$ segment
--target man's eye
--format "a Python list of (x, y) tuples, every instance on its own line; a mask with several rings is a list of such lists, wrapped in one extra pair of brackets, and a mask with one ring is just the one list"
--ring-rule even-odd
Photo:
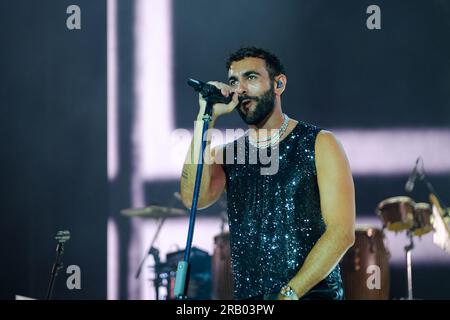
[(230, 81), (229, 84), (230, 86), (234, 86), (238, 83), (235, 81)]
[(253, 80), (257, 78), (256, 75), (251, 75), (247, 78), (250, 80)]

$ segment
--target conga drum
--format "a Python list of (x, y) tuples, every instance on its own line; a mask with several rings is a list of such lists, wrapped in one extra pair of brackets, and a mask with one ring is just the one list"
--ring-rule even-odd
[(385, 300), (389, 299), (390, 274), (389, 271), (389, 253), (384, 244), (383, 233), (380, 229), (369, 227), (358, 227), (355, 231), (355, 243), (346, 253), (341, 262), (345, 298), (351, 300)]
[(415, 202), (411, 198), (404, 196), (398, 196), (394, 197), (388, 198), (379, 203), (376, 212), (380, 217), (383, 223), (383, 227), (388, 230), (397, 232), (411, 229), (414, 224), (414, 214)]
[(224, 232), (214, 237), (214, 250), (212, 264), (212, 277), (213, 281), (212, 286), (212, 298), (218, 300), (233, 300), (233, 290), (234, 292), (231, 264), (231, 256), (229, 232)]

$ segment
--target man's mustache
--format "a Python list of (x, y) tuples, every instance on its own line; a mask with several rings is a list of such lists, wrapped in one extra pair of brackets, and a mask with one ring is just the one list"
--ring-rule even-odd
[(251, 100), (258, 101), (259, 99), (258, 97), (254, 96), (239, 96), (238, 99), (240, 105), (244, 100)]

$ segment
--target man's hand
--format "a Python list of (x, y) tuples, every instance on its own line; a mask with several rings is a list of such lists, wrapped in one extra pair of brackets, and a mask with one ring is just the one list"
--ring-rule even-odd
[(277, 299), (278, 300), (298, 300), (300, 299), (296, 296), (291, 297), (287, 297), (281, 294), (278, 294)]
[[(235, 109), (239, 102), (237, 94), (232, 91), (231, 87), (225, 84), (220, 82), (211, 81), (207, 83), (213, 85), (222, 91), (220, 92), (226, 97), (233, 95), (231, 101), (227, 104), (216, 103), (213, 107), (213, 119), (215, 119), (219, 116), (232, 112)], [(206, 106), (206, 101), (199, 93), (199, 101), (200, 109), (199, 114), (202, 115), (204, 114)]]
[[(293, 288), (289, 285), (285, 286), (281, 289), (279, 294), (278, 295), (277, 300), (299, 300), (299, 297)], [(285, 294), (282, 294), (283, 293)]]

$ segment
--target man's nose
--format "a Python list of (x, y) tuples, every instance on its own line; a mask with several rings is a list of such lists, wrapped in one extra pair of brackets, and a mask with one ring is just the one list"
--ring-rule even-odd
[(247, 88), (244, 82), (242, 81), (240, 81), (238, 86), (236, 90), (236, 92), (238, 95), (242, 95), (247, 93)]

